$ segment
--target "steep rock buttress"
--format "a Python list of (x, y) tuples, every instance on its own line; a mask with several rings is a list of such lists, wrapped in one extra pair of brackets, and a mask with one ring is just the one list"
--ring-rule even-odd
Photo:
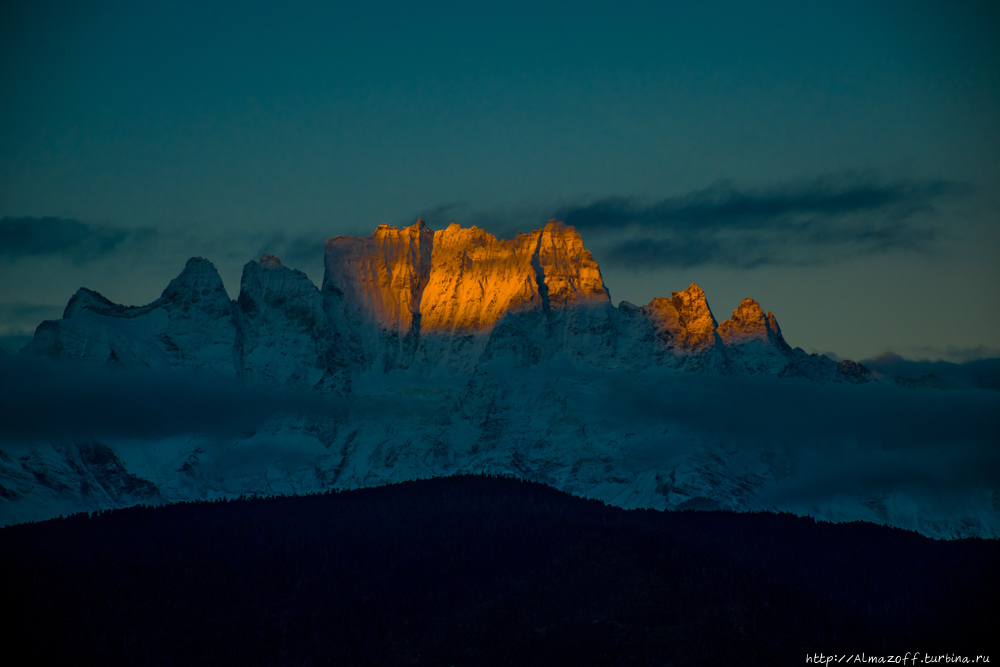
[(504, 241), (476, 227), (462, 228), (456, 224), (432, 233), (420, 219), (414, 225), (400, 229), (383, 225), (370, 238), (336, 237), (325, 241), (324, 291), (343, 296), (345, 301), (384, 329), (405, 333), (418, 326), (422, 332), (458, 331), (465, 332), (487, 332), (507, 311), (568, 306), (581, 303), (611, 303), (598, 266), (575, 229), (553, 220), (542, 229)]

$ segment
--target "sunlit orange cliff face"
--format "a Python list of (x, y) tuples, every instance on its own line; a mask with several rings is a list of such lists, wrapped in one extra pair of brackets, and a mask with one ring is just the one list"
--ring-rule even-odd
[(610, 299), (599, 268), (575, 228), (553, 220), (542, 229), (504, 241), (476, 227), (462, 228), (455, 223), (435, 233), (419, 220), (414, 225), (400, 229), (382, 224), (370, 238), (337, 237), (326, 240), (324, 290), (342, 293), (360, 312), (384, 328), (408, 333), (419, 323), (420, 332), (476, 332), (490, 329), (505, 312), (531, 308), (556, 309), (571, 305), (609, 305)]

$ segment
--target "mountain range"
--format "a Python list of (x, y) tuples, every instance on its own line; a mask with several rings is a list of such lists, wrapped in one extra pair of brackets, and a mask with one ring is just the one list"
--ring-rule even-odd
[[(990, 474), (955, 483), (956, 475), (995, 455), (991, 396), (976, 394), (973, 424), (939, 435), (927, 406), (970, 405), (968, 395), (937, 389), (933, 380), (903, 388), (857, 363), (804, 352), (787, 344), (775, 316), (748, 297), (720, 324), (697, 284), (644, 305), (613, 305), (599, 267), (574, 228), (557, 221), (509, 240), (455, 224), (434, 232), (421, 221), (408, 227), (379, 226), (371, 237), (327, 238), (322, 286), (268, 254), (246, 264), (235, 301), (210, 261), (193, 257), (157, 300), (142, 306), (123, 306), (85, 288), (71, 297), (61, 320), (43, 322), (11, 367), (27, 388), (8, 407), (10, 418), (30, 425), (4, 434), (0, 451), (0, 522), (11, 523), (116, 506), (255, 494), (302, 493), (469, 472), (506, 473), (623, 507), (789, 511), (829, 520), (864, 520), (904, 527), (937, 537), (1000, 537), (1000, 489)], [(144, 413), (156, 401), (144, 428), (128, 429), (116, 415)], [(235, 403), (254, 414), (231, 423), (225, 419)], [(190, 397), (197, 396), (208, 417), (194, 420)], [(973, 444), (955, 455), (955, 441)]]

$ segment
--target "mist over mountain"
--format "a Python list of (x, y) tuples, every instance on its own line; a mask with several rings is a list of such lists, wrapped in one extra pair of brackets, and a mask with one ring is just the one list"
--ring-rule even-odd
[(721, 323), (697, 284), (640, 306), (624, 302), (614, 308), (599, 267), (574, 228), (553, 220), (542, 229), (503, 241), (476, 227), (431, 230), (421, 221), (404, 229), (382, 225), (369, 238), (327, 238), (322, 287), (267, 254), (245, 265), (238, 298), (232, 301), (211, 261), (194, 257), (155, 302), (132, 308), (82, 288), (71, 298), (61, 319), (43, 322), (17, 358), (4, 358), (0, 394), (0, 520), (8, 523), (139, 503), (346, 489), (456, 473), (485, 472), (508, 474), (623, 507), (790, 511), (829, 520), (865, 520), (902, 527), (937, 537), (1000, 537), (1000, 394), (946, 373), (895, 376), (890, 368), (808, 354), (786, 343), (776, 316), (748, 297)]

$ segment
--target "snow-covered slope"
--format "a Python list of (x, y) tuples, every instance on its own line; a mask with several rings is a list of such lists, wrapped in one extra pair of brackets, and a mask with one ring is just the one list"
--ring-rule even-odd
[(869, 450), (895, 446), (844, 420), (828, 421), (834, 403), (857, 413), (883, 401), (891, 415), (901, 391), (858, 364), (807, 354), (786, 344), (775, 317), (748, 298), (720, 325), (697, 284), (641, 307), (624, 302), (613, 308), (599, 268), (575, 229), (557, 222), (507, 241), (456, 225), (432, 233), (421, 221), (403, 230), (381, 225), (372, 237), (327, 239), (322, 289), (269, 254), (245, 266), (238, 299), (230, 301), (211, 262), (193, 258), (157, 301), (142, 307), (122, 307), (87, 289), (76, 293), (59, 321), (42, 323), (20, 357), (61, 361), (94, 373), (143, 369), (153, 387), (169, 372), (184, 371), (223, 382), (208, 395), (223, 395), (233, 386), (308, 392), (300, 405), (264, 406), (252, 426), (210, 431), (175, 420), (159, 434), (135, 436), (102, 426), (100, 416), (55, 436), (42, 425), (13, 430), (0, 441), (0, 521), (7, 523), (105, 507), (255, 493), (305, 492), (364, 486), (429, 476), (482, 471), (517, 475), (626, 507), (756, 510), (782, 509), (834, 520), (870, 519), (945, 537), (967, 535), (1000, 536), (1000, 519), (993, 502), (1000, 494), (986, 478), (960, 500), (926, 493), (924, 486), (845, 483), (818, 494), (793, 492), (818, 476), (824, 460), (869, 464)]
[(172, 281), (156, 301), (142, 307), (127, 307), (112, 303), (100, 294), (82, 288), (70, 299), (61, 320), (43, 322), (37, 329), (34, 339), (22, 350), (23, 354), (82, 361), (100, 365), (176, 369), (204, 373), (216, 377), (233, 378), (239, 375), (238, 317), (235, 305), (230, 301), (220, 277), (210, 261), (200, 258), (191, 258), (179, 276)]

